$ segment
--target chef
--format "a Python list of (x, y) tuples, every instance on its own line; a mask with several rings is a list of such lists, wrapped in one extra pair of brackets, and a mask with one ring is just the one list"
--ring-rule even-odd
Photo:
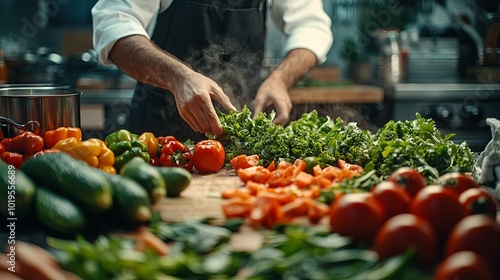
[[(239, 109), (246, 103), (253, 111), (254, 115), (270, 108), (276, 111), (275, 123), (284, 124), (288, 123), (292, 105), (287, 91), (313, 67), (324, 62), (332, 43), (331, 21), (324, 10), (322, 0), (123, 0), (99, 0), (92, 9), (93, 23), (93, 42), (101, 63), (108, 65), (113, 64), (138, 81), (130, 111), (128, 129), (136, 133), (149, 131), (159, 136), (172, 135), (181, 140), (191, 139), (196, 141), (205, 137), (205, 133), (220, 135), (224, 133), (214, 107), (229, 111)], [(271, 17), (286, 36), (285, 57), (267, 77), (261, 78), (260, 71), (262, 63), (266, 33), (266, 12), (270, 12)]]

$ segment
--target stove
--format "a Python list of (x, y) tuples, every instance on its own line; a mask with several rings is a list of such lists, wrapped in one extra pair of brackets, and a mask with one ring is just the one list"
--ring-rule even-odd
[(455, 136), (451, 138), (457, 145), (465, 140), (474, 152), (482, 152), (491, 138), (491, 131), (489, 126), (485, 123), (486, 118), (496, 118), (500, 119), (500, 84), (476, 83), (401, 83), (392, 85), (391, 94), (389, 94), (390, 103), (392, 107), (392, 113), (391, 118), (397, 121), (411, 120), (415, 119), (417, 112), (426, 118), (431, 118), (436, 121), (436, 126), (441, 132), (443, 136), (449, 133), (455, 133)]

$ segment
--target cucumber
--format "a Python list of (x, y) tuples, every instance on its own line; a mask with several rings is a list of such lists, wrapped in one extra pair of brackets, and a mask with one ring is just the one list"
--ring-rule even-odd
[(64, 235), (69, 234), (71, 235), (83, 232), (87, 223), (87, 219), (83, 211), (74, 203), (68, 199), (44, 187), (38, 187), (35, 196), (35, 215), (37, 219), (42, 225), (58, 234), (62, 234)]
[(182, 192), (188, 187), (190, 183), (192, 178), (192, 174), (184, 168), (178, 167), (157, 167), (165, 182), (168, 197), (179, 197)]
[(150, 208), (151, 202), (149, 195), (146, 190), (133, 180), (121, 175), (109, 175), (108, 178), (113, 191), (113, 205), (110, 211), (119, 218), (123, 222), (132, 226), (149, 222), (151, 218), (151, 212)]
[(38, 184), (44, 185), (55, 192), (65, 196), (77, 204), (90, 213), (101, 213), (108, 209), (112, 206), (112, 191), (104, 172), (90, 166), (85, 162), (75, 159), (63, 152), (59, 152), (52, 154), (48, 153), (33, 157), (24, 162), (21, 168), (24, 172)]
[(165, 182), (157, 168), (146, 162), (140, 157), (134, 157), (123, 166), (120, 170), (120, 175), (127, 177), (138, 183), (141, 186), (147, 191), (153, 204), (157, 202), (166, 196), (166, 189)]
[(8, 165), (0, 159), (0, 214), (6, 217), (26, 218), (30, 214), (34, 204), (34, 202), (36, 187), (34, 183), (25, 173), (11, 165)]

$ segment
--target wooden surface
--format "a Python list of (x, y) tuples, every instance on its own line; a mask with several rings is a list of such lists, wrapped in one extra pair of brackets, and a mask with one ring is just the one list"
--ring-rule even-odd
[[(159, 211), (163, 220), (170, 222), (179, 222), (184, 221), (197, 220), (208, 217), (223, 218), (221, 207), (222, 200), (220, 197), (220, 191), (226, 188), (236, 188), (244, 185), (237, 176), (234, 170), (224, 170), (217, 173), (204, 175), (197, 174), (193, 174), (193, 178), (188, 188), (178, 198), (166, 198), (155, 205), (154, 209)], [(262, 242), (263, 238), (259, 232), (244, 225), (240, 231), (232, 236), (230, 243), (234, 249), (249, 251), (258, 249)]]
[(328, 103), (381, 103), (384, 99), (384, 92), (381, 87), (369, 85), (345, 85), (347, 86), (331, 87), (298, 87), (292, 88), (289, 92), (292, 102), (296, 104), (315, 103), (319, 103), (323, 104)]

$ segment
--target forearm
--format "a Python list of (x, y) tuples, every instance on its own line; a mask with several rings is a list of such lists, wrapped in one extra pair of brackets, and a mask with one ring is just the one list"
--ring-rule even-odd
[(118, 40), (113, 47), (109, 55), (113, 63), (128, 75), (139, 81), (155, 86), (171, 90), (176, 87), (187, 72), (192, 71), (188, 66), (173, 56), (162, 50), (155, 45), (146, 37), (138, 35), (133, 35)]
[(317, 64), (317, 59), (314, 53), (306, 49), (296, 49), (289, 52), (283, 60), (277, 67), (270, 75), (268, 79), (274, 80), (278, 80), (284, 84), (287, 89), (293, 87), (299, 80), (303, 78), (306, 73), (313, 67)]

